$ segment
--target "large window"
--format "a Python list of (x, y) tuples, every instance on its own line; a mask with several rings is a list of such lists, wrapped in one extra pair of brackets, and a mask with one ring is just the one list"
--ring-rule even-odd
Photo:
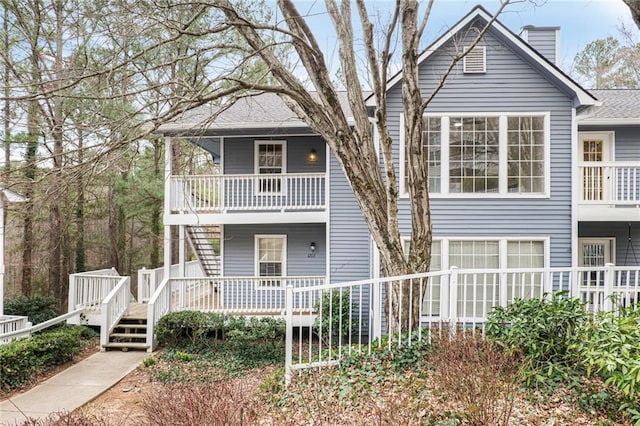
[[(435, 116), (424, 116), (422, 140), (423, 160), (428, 164), (429, 176), (428, 187), (431, 194), (485, 194), (489, 196), (516, 194), (527, 195), (548, 195), (549, 145), (549, 129), (550, 115), (546, 113), (521, 114), (494, 114)], [(408, 165), (406, 152), (403, 148), (401, 152), (401, 190), (406, 195), (408, 181), (406, 172)]]
[(286, 162), (285, 155), (285, 141), (256, 141), (255, 147), (256, 151), (256, 157), (255, 161), (256, 167), (256, 174), (265, 175), (276, 175), (258, 179), (258, 184), (257, 193), (281, 193), (283, 189), (283, 183), (281, 175), (286, 172), (285, 167)]
[(509, 192), (531, 193), (544, 193), (545, 163), (545, 136), (544, 117), (538, 116), (519, 116), (517, 117), (508, 117), (508, 186)]
[[(260, 277), (281, 277), (285, 275), (286, 267), (286, 236), (282, 235), (256, 235), (255, 239), (256, 261), (256, 275)], [(281, 286), (281, 280), (274, 278), (264, 278), (260, 282), (262, 286)]]
[(449, 190), (453, 193), (499, 192), (499, 121), (498, 117), (450, 117), (449, 140)]

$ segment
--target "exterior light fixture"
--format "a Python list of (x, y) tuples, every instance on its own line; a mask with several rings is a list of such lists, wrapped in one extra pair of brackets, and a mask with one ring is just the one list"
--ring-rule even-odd
[(307, 163), (310, 164), (316, 164), (318, 160), (318, 156), (316, 150), (312, 148), (309, 152), (307, 156)]
[(307, 256), (311, 258), (316, 256), (316, 244), (315, 242), (311, 242), (309, 246), (309, 252)]

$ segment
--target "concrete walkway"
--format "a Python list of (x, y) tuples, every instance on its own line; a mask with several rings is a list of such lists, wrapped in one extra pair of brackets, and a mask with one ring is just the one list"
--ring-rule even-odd
[(0, 403), (0, 425), (11, 425), (22, 424), (27, 418), (40, 419), (46, 418), (52, 413), (63, 411), (71, 411), (85, 404), (113, 386), (138, 366), (147, 353), (142, 351), (119, 352), (111, 351), (97, 353), (83, 360), (37, 386)]

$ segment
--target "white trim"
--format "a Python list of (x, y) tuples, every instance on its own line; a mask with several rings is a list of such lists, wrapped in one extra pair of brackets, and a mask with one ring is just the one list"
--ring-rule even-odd
[[(281, 167), (281, 173), (265, 174), (265, 178), (272, 177), (276, 175), (284, 176), (287, 172), (287, 140), (254, 140), (254, 173), (257, 175), (261, 174), (259, 164), (259, 147), (262, 145), (280, 145), (282, 150)], [(280, 187), (278, 191), (264, 191), (260, 189), (261, 184), (261, 180), (257, 179), (255, 184), (254, 193), (256, 196), (265, 195), (276, 195), (280, 194), (285, 195), (287, 194), (286, 179), (282, 178), (280, 180)]]
[(259, 145), (282, 145), (282, 159), (281, 174), (287, 174), (287, 140), (263, 140), (255, 139), (254, 142), (254, 174), (259, 174), (259, 166), (258, 162), (259, 156)]
[(225, 226), (223, 225), (219, 225), (220, 229), (220, 257), (219, 255), (220, 263), (220, 277), (224, 277), (224, 268), (225, 260), (224, 262), (225, 256), (224, 258), (225, 247), (224, 249), (225, 243)]
[(578, 124), (576, 118), (577, 113), (576, 108), (572, 108), (571, 111), (572, 120), (571, 129), (571, 168), (572, 172), (571, 209), (571, 266), (576, 268), (578, 260), (578, 256), (577, 252), (578, 248), (578, 201), (580, 192), (581, 184), (581, 179), (577, 164), (579, 152), (578, 145)]
[(399, 176), (398, 174), (399, 182), (399, 198), (409, 198), (408, 189), (406, 187), (405, 181), (406, 169), (405, 171), (406, 144), (404, 132), (404, 113), (400, 113), (399, 127)]
[(640, 125), (640, 118), (635, 117), (633, 118), (596, 118), (592, 119), (586, 118), (582, 119), (578, 119), (579, 126), (596, 125), (613, 125), (611, 126), (620, 125)]
[[(441, 119), (440, 133), (441, 141), (440, 177), (441, 185), (440, 192), (430, 192), (430, 199), (455, 199), (462, 198), (477, 199), (549, 199), (551, 195), (551, 111), (523, 111), (519, 112), (452, 112), (440, 113), (432, 112), (423, 114), (423, 118), (437, 117)], [(499, 192), (459, 192), (451, 193), (449, 189), (450, 149), (450, 138), (449, 133), (450, 117), (499, 117)], [(543, 192), (508, 192), (508, 118), (531, 116), (543, 117), (544, 123), (544, 185)], [(404, 116), (400, 113), (399, 176), (399, 199), (407, 199), (409, 195), (405, 183), (405, 163)]]
[(283, 240), (282, 253), (282, 278), (287, 276), (287, 234), (254, 234), (254, 267), (256, 277), (260, 277), (259, 262), (259, 239), (279, 239)]
[(219, 138), (220, 142), (220, 172), (221, 174), (225, 174), (224, 165), (225, 164), (224, 153), (225, 137), (221, 137)]
[(331, 208), (330, 204), (331, 170), (331, 151), (326, 145), (325, 150), (325, 171), (326, 175), (325, 180), (325, 238), (326, 241), (325, 246), (325, 269), (326, 283), (330, 283), (331, 265), (331, 214), (330, 216)]
[[(585, 90), (563, 73), (534, 50), (526, 43), (497, 20), (493, 22), (492, 27), (499, 32), (508, 40), (521, 50), (535, 62), (559, 80), (564, 85), (574, 92), (579, 104), (582, 105), (596, 105), (597, 101)], [(483, 18), (486, 22), (490, 22), (493, 17), (482, 8), (478, 6), (473, 9), (467, 16), (462, 19), (450, 30), (442, 36), (419, 56), (417, 62), (419, 65), (452, 38), (466, 26), (478, 17)], [(401, 81), (403, 73), (400, 71), (387, 82), (386, 89), (387, 91)], [(366, 100), (367, 107), (375, 105), (375, 100), (373, 95)]]
[(165, 225), (202, 225), (225, 224), (263, 224), (286, 223), (327, 223), (327, 213), (324, 211), (310, 212), (288, 211), (284, 212), (278, 211), (263, 211), (261, 212), (215, 213), (201, 213), (165, 214), (163, 218)]
[(602, 138), (606, 145), (605, 148), (603, 162), (615, 162), (615, 131), (578, 131), (578, 151), (580, 163), (584, 162), (583, 159), (583, 146), (582, 142), (584, 138)]
[[(498, 242), (499, 254), (499, 269), (507, 268), (508, 242), (543, 242), (544, 268), (550, 267), (550, 236), (531, 236), (527, 235), (509, 236), (497, 236), (473, 235), (471, 236), (438, 236), (432, 238), (432, 245), (439, 242), (441, 250), (441, 270), (450, 270), (449, 259), (450, 252), (448, 243), (453, 242), (477, 241), (486, 242)], [(401, 236), (404, 251), (406, 241), (410, 241), (410, 236)]]
[[(464, 56), (463, 61), (463, 74), (486, 74), (487, 69), (486, 58), (486, 47), (477, 45), (472, 49)], [(472, 57), (475, 55), (481, 55), (482, 62), (481, 69), (477, 69), (469, 68), (467, 61), (470, 56)], [(463, 52), (467, 50), (471, 46), (463, 46)]]
[[(610, 252), (609, 255), (609, 261), (607, 262), (605, 258), (605, 263), (611, 263), (615, 265), (616, 261), (616, 237), (578, 237), (578, 262), (582, 264), (583, 252), (582, 244), (587, 243), (597, 244), (602, 243), (608, 243)], [(578, 266), (584, 266), (583, 264)]]

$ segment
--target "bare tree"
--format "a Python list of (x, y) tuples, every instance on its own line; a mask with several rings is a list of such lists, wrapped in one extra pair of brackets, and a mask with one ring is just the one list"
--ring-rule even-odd
[[(251, 89), (277, 93), (314, 131), (321, 135), (339, 162), (352, 188), (379, 252), (383, 272), (390, 276), (429, 270), (432, 235), (427, 166), (423, 157), (422, 138), (423, 114), (428, 104), (443, 86), (448, 75), (454, 67), (478, 42), (493, 20), (478, 28), (475, 39), (469, 46), (454, 53), (449, 68), (443, 71), (440, 81), (430, 95), (423, 94), (419, 84), (418, 73), (419, 45), (428, 21), (433, 1), (427, 2), (421, 13), (419, 1), (397, 1), (387, 28), (376, 29), (363, 0), (356, 0), (355, 8), (364, 39), (363, 47), (355, 43), (351, 1), (326, 1), (326, 7), (334, 26), (339, 47), (340, 69), (353, 122), (349, 121), (338, 100), (338, 94), (322, 51), (304, 17), (291, 0), (279, 0), (276, 4), (283, 17), (282, 26), (274, 27), (282, 41), (291, 45), (315, 93), (311, 93), (309, 89), (274, 51), (274, 44), (264, 36), (267, 25), (259, 25), (231, 1), (222, 0), (214, 3), (225, 15), (227, 24), (234, 27), (257, 56), (267, 64), (277, 84), (259, 84), (234, 81), (239, 89)], [(403, 104), (404, 140), (399, 142), (406, 150), (408, 185), (412, 223), (411, 246), (407, 257), (404, 252), (399, 230), (398, 211), (399, 188), (392, 148), (394, 143), (388, 124), (387, 81), (398, 38), (400, 42), (401, 85)], [(389, 333), (406, 328), (406, 321), (417, 323), (421, 301), (416, 297), (408, 304), (410, 290), (419, 295), (420, 289), (407, 282), (402, 288), (396, 287), (391, 297), (392, 312), (389, 317)], [(366, 77), (371, 83), (375, 105), (373, 117), (369, 115), (362, 90), (363, 81), (357, 49), (364, 49), (368, 73)], [(378, 163), (372, 118), (379, 136), (383, 169), (369, 166)], [(381, 49), (376, 48), (375, 37), (382, 32)], [(499, 15), (510, 1), (504, 0), (495, 15)], [(402, 316), (404, 325), (397, 321)]]

